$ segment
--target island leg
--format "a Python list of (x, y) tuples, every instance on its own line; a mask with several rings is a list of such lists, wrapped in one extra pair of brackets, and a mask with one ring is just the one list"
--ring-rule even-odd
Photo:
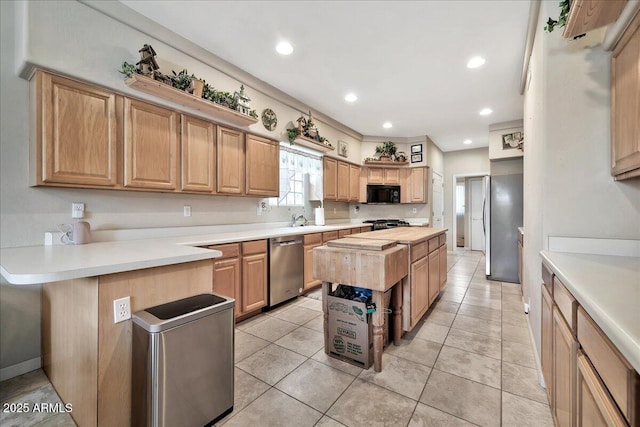
[(372, 314), (373, 336), (374, 366), (374, 370), (379, 373), (382, 369), (382, 357), (384, 341), (384, 292), (373, 290), (373, 301), (376, 306), (376, 311)]
[(326, 354), (329, 354), (329, 344), (328, 321), (328, 308), (327, 297), (331, 289), (331, 283), (323, 281), (322, 284), (322, 302), (323, 318), (324, 340), (324, 350)]
[(399, 346), (401, 342), (401, 338), (403, 330), (402, 327), (402, 295), (403, 280), (402, 280), (395, 284), (392, 290), (392, 299), (393, 321), (393, 342), (395, 346)]

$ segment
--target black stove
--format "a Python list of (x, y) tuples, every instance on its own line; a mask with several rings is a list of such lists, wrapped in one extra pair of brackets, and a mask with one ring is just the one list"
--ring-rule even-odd
[(373, 231), (377, 230), (393, 228), (398, 227), (407, 227), (411, 225), (404, 220), (394, 219), (379, 219), (377, 220), (367, 220), (362, 222), (374, 225), (373, 226)]

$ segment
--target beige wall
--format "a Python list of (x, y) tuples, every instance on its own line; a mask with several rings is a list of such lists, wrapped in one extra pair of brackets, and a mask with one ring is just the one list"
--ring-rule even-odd
[(455, 189), (454, 176), (483, 175), (488, 174), (489, 168), (488, 147), (470, 150), (465, 150), (450, 152), (445, 152), (443, 157), (444, 181), (444, 226), (449, 229), (447, 236), (447, 244), (449, 248), (455, 248), (455, 243), (453, 236), (453, 225), (455, 209), (453, 202), (453, 196)]
[(616, 183), (610, 175), (610, 52), (604, 52), (599, 43), (603, 33), (597, 30), (578, 40), (564, 40), (559, 30), (547, 35), (542, 30), (542, 21), (558, 13), (557, 3), (546, 1), (542, 3), (530, 67), (531, 77), (529, 86), (525, 93), (525, 109), (524, 128), (526, 139), (524, 162), (524, 196), (525, 264), (524, 293), (531, 306), (529, 319), (538, 351), (540, 350), (540, 250), (547, 249), (549, 236), (571, 236), (605, 238), (640, 239), (640, 179)]

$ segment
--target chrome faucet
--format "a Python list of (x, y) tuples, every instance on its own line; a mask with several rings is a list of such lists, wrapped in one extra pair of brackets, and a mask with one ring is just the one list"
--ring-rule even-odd
[(295, 227), (297, 224), (298, 220), (304, 220), (304, 225), (308, 225), (308, 221), (305, 217), (304, 215), (296, 215), (294, 212), (291, 217), (291, 227)]

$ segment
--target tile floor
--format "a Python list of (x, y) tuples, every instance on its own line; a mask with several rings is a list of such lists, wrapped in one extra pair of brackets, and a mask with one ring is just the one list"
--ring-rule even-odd
[[(545, 392), (539, 385), (526, 320), (521, 308), (520, 285), (488, 281), (483, 277), (484, 259), (480, 254), (460, 251), (449, 255), (448, 285), (417, 328), (404, 336), (400, 346), (389, 345), (383, 356), (383, 372), (365, 370), (325, 356), (323, 348), (321, 305), (319, 291), (236, 325), (235, 404), (234, 412), (218, 423), (227, 426), (415, 426), (466, 425), (499, 426), (554, 425)], [(0, 402), (6, 402), (58, 402), (59, 398), (40, 369), (0, 384)], [(2, 412), (0, 416), (1, 426), (61, 426), (74, 425), (68, 414), (28, 416)]]

